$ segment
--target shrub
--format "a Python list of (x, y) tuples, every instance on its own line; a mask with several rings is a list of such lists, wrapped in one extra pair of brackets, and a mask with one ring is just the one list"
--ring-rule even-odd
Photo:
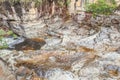
[(3, 41), (3, 37), (0, 37), (0, 49), (3, 49), (8, 48), (8, 45), (4, 39)]
[(14, 37), (15, 38), (17, 38), (17, 35), (12, 32), (11, 30), (5, 31), (2, 29), (0, 29), (0, 49), (3, 49), (8, 48), (8, 45), (5, 39), (3, 38), (7, 35), (10, 35)]
[(7, 48), (8, 47), (6, 42), (7, 41), (3, 40), (3, 35), (7, 34), (6, 33), (4, 30), (0, 29), (0, 49)]
[(89, 12), (90, 12), (96, 15), (97, 14), (103, 14), (107, 15), (111, 14), (116, 7), (116, 5), (115, 0), (109, 0), (109, 2), (106, 0), (99, 0), (95, 3), (89, 4), (86, 5), (86, 11)]

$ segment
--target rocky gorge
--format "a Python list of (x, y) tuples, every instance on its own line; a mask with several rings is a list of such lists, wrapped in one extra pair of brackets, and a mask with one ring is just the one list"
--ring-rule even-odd
[[(27, 12), (23, 7), (20, 12), (16, 10), (13, 6), (9, 5), (9, 10), (7, 9), (5, 5), (3, 5), (5, 9), (4, 9), (6, 14), (0, 13), (0, 17), (1, 21), (0, 24), (5, 26), (10, 29), (19, 36), (15, 39), (10, 37), (5, 37), (4, 39), (7, 43), (9, 48), (7, 49), (1, 49), (0, 52), (0, 80), (120, 80), (120, 14), (116, 13), (108, 16), (103, 15), (99, 15), (95, 17), (91, 17), (91, 15), (90, 14), (86, 15), (86, 13), (82, 12), (74, 17), (74, 18), (69, 17), (67, 20), (63, 20), (60, 16), (55, 16), (51, 18), (48, 17), (50, 16), (45, 16), (41, 18), (38, 18), (39, 15), (34, 7), (30, 8)], [(22, 16), (18, 13), (22, 12)], [(12, 14), (11, 12), (10, 10), (12, 10)]]

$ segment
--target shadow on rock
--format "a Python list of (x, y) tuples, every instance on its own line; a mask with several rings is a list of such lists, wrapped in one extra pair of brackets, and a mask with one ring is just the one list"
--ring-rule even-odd
[(19, 51), (20, 50), (40, 50), (41, 47), (47, 43), (42, 39), (38, 38), (27, 39), (21, 38), (22, 39), (18, 39), (11, 44), (10, 45), (9, 49), (14, 49)]

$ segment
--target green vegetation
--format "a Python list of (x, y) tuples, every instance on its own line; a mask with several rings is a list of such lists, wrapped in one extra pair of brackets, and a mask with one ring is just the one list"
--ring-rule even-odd
[(89, 4), (86, 5), (86, 11), (89, 12), (93, 13), (94, 15), (99, 14), (103, 14), (107, 15), (112, 14), (112, 13), (116, 7), (116, 3), (115, 0), (108, 0), (110, 1), (106, 0), (99, 0), (95, 3)]
[(0, 49), (3, 49), (8, 48), (8, 44), (7, 43), (4, 39), (4, 37), (10, 35), (14, 37), (15, 38), (18, 36), (16, 35), (11, 31), (9, 30), (10, 31), (5, 31), (2, 29), (0, 29)]
[(8, 48), (8, 45), (4, 39), (3, 41), (3, 37), (0, 37), (0, 49), (3, 49)]
[(6, 33), (4, 30), (0, 29), (0, 49), (7, 48), (8, 46), (5, 40), (3, 40), (3, 35), (7, 34)]

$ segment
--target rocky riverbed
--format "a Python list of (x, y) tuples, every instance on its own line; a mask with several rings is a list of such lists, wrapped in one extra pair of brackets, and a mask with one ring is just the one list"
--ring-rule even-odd
[[(41, 24), (37, 22), (30, 24), (29, 23), (25, 24), (20, 24), (24, 26), (24, 34), (25, 40), (21, 43), (17, 43), (12, 46), (16, 47), (12, 50), (0, 50), (0, 69), (1, 67), (0, 75), (0, 79), (3, 80), (16, 80), (14, 79), (21, 80), (119, 80), (120, 78), (120, 25), (120, 17), (118, 16), (107, 16), (109, 17), (99, 16), (101, 17), (92, 18), (86, 22), (82, 21), (84, 22), (81, 24), (76, 24), (78, 23), (74, 22), (71, 20), (68, 22), (63, 22), (57, 17), (53, 19), (53, 24), (48, 21), (49, 23), (45, 24), (43, 23)], [(37, 45), (38, 43), (42, 43), (42, 45), (38, 46)], [(30, 38), (30, 42), (29, 40), (26, 41), (26, 38)], [(22, 32), (23, 30), (17, 32), (17, 29), (16, 32), (17, 33)], [(18, 40), (22, 40), (22, 37), (21, 39)], [(15, 41), (11, 42), (14, 43)], [(92, 23), (87, 23), (90, 22)]]
[[(16, 14), (12, 15), (8, 14), (10, 15), (7, 17), (1, 14), (0, 16), (3, 20), (3, 24), (10, 28), (13, 32), (20, 36), (15, 39), (11, 38), (4, 38), (9, 46), (9, 49), (4, 49), (0, 50), (0, 80), (120, 80), (120, 15), (118, 14), (114, 15), (106, 16), (101, 15), (96, 17), (91, 17), (87, 18), (83, 12), (81, 15), (77, 15), (76, 21), (72, 19), (72, 18), (65, 21), (61, 18), (58, 16), (53, 17), (52, 19), (47, 17), (41, 18), (37, 20), (35, 15), (31, 15), (34, 13), (29, 13), (26, 15), (24, 15), (24, 19), (23, 23), (15, 16)], [(5, 19), (7, 20), (11, 20), (13, 21), (6, 22)]]

